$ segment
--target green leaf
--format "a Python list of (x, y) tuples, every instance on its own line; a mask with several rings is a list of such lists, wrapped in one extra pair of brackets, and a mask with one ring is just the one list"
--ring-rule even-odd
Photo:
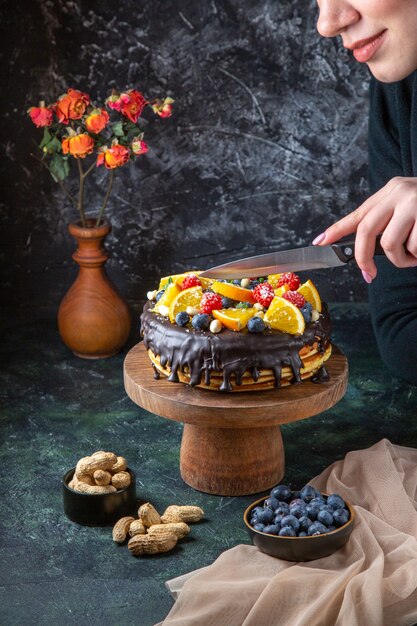
[(49, 153), (61, 152), (62, 149), (62, 145), (60, 141), (55, 137), (52, 138), (52, 139), (45, 147)]
[(61, 156), (60, 154), (54, 153), (52, 156), (49, 168), (52, 176), (55, 181), (61, 181), (65, 179), (69, 175), (70, 167), (67, 159)]
[(44, 133), (43, 138), (39, 146), (40, 148), (41, 149), (42, 149), (51, 141), (52, 137), (47, 127), (44, 128)]
[(124, 136), (123, 122), (121, 121), (117, 121), (119, 122), (114, 123), (112, 127), (113, 133), (118, 137), (120, 137)]

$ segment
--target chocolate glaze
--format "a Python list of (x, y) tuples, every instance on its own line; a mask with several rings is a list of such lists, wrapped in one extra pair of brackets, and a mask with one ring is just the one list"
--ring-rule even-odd
[(240, 386), (244, 372), (248, 370), (255, 382), (258, 378), (260, 369), (268, 369), (273, 370), (276, 388), (280, 386), (281, 372), (283, 366), (290, 366), (294, 375), (292, 382), (301, 382), (300, 370), (303, 365), (299, 355), (300, 349), (305, 345), (311, 345), (317, 340), (320, 352), (324, 353), (330, 341), (331, 324), (327, 306), (324, 302), (323, 309), (318, 321), (306, 324), (305, 332), (301, 335), (292, 335), (267, 328), (260, 334), (243, 331), (235, 332), (224, 327), (219, 334), (214, 334), (209, 331), (197, 331), (192, 326), (182, 327), (171, 323), (169, 319), (152, 312), (153, 303), (148, 301), (141, 316), (141, 331), (146, 349), (150, 349), (155, 355), (159, 356), (162, 367), (169, 366), (171, 371), (168, 381), (179, 382), (177, 372), (189, 368), (191, 386), (199, 385), (203, 376), (206, 384), (210, 384), (210, 375), (212, 371), (224, 373), (220, 391), (232, 391), (231, 378), (235, 377), (236, 384)]

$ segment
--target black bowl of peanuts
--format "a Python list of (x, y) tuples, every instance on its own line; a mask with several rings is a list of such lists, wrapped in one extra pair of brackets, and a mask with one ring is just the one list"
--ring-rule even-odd
[(80, 459), (75, 467), (71, 469), (64, 475), (62, 483), (64, 512), (70, 520), (79, 524), (91, 526), (107, 526), (112, 525), (123, 516), (130, 515), (137, 509), (135, 473), (128, 468), (126, 459), (111, 452), (98, 451), (89, 456)]

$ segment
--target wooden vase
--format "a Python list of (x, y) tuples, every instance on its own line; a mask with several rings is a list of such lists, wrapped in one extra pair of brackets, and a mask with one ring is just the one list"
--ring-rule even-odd
[(124, 345), (130, 332), (131, 318), (128, 307), (107, 275), (104, 266), (109, 256), (103, 246), (104, 240), (111, 230), (111, 225), (106, 222), (96, 228), (94, 220), (87, 220), (88, 227), (83, 227), (78, 224), (69, 224), (68, 231), (76, 239), (78, 246), (72, 257), (79, 264), (80, 268), (77, 278), (61, 302), (58, 313), (58, 326), (62, 340), (73, 353), (82, 358), (103, 358), (116, 354)]

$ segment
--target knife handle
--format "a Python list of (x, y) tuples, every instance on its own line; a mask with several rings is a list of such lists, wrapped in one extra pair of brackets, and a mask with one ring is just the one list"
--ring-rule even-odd
[[(350, 261), (354, 258), (355, 242), (355, 238), (347, 237), (331, 245), (332, 248), (340, 260), (345, 263)], [(381, 236), (379, 234), (376, 239), (374, 255), (386, 255), (380, 243)]]

